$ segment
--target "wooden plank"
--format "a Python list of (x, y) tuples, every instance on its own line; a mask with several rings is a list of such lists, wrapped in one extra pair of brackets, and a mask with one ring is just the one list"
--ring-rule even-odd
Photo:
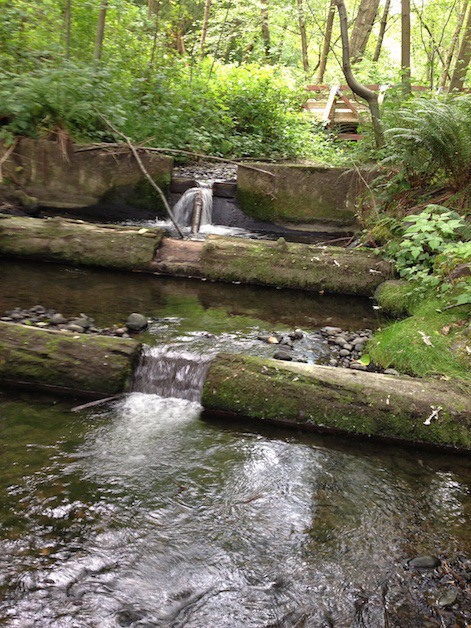
[(336, 100), (339, 87), (338, 85), (334, 85), (331, 89), (322, 120), (326, 125), (330, 123), (332, 111)]

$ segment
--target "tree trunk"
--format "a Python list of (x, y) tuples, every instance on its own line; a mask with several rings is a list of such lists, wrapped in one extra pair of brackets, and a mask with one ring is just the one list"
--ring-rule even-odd
[(157, 43), (159, 31), (159, 15), (162, 4), (162, 0), (158, 0), (156, 5), (154, 0), (154, 7), (155, 25), (152, 45), (151, 56), (149, 62), (149, 71), (154, 65), (155, 58), (157, 47)]
[(108, 8), (108, 0), (101, 0), (101, 4), (98, 19), (96, 35), (94, 53), (94, 59), (97, 61), (101, 60), (103, 44), (105, 28), (107, 8)]
[(306, 32), (304, 14), (304, 9), (303, 0), (297, 0), (298, 14), (298, 19), (301, 38), (302, 59), (303, 63), (303, 69), (307, 77), (309, 74), (309, 69), (308, 50)]
[(451, 78), (450, 75), (450, 69), (451, 65), (454, 55), (456, 47), (458, 43), (460, 34), (463, 27), (464, 22), (469, 3), (469, 0), (465, 0), (463, 4), (462, 9), (459, 15), (456, 27), (451, 41), (449, 50), (446, 59), (444, 66), (443, 71), (440, 82), (440, 86), (442, 89), (445, 87), (447, 80)]
[(212, 0), (205, 0), (204, 14), (203, 19), (202, 29), (200, 42), (200, 46), (201, 54), (204, 55), (205, 53), (205, 45), (208, 27), (210, 12)]
[(357, 15), (350, 40), (350, 53), (353, 63), (357, 62), (361, 60), (364, 54), (372, 29), (377, 12), (379, 3), (379, 0), (361, 0)]
[(332, 34), (333, 24), (335, 13), (335, 0), (331, 0), (327, 17), (325, 32), (324, 37), (323, 47), (321, 55), (317, 77), (317, 83), (320, 84), (323, 82), (327, 62), (328, 54), (330, 47)]
[(270, 34), (268, 18), (268, 0), (261, 0), (261, 24), (262, 36), (263, 44), (265, 52), (265, 57), (268, 63), (270, 61), (271, 47), (270, 38)]
[(411, 49), (410, 0), (401, 0), (401, 68), (403, 91), (406, 96), (411, 94)]
[(354, 76), (351, 67), (347, 15), (344, 0), (335, 0), (339, 14), (342, 46), (342, 68), (347, 83), (354, 93), (367, 102), (371, 114), (376, 146), (379, 148), (384, 145), (384, 136), (380, 118), (380, 112), (378, 98), (378, 94), (361, 84)]
[(65, 55), (66, 59), (70, 59), (70, 53), (71, 31), (71, 0), (66, 0), (65, 5), (64, 23), (65, 27)]
[(373, 62), (377, 62), (379, 59), (386, 29), (389, 13), (390, 8), (391, 0), (386, 0), (382, 17), (380, 25), (380, 29), (376, 46), (373, 58)]
[(127, 391), (141, 346), (136, 340), (80, 333), (79, 339), (76, 334), (52, 330), (47, 330), (6, 322), (0, 322), (0, 379), (3, 385), (15, 386), (64, 394), (84, 396), (90, 398), (96, 398)]
[(461, 91), (463, 88), (469, 64), (471, 60), (471, 9), (469, 9), (466, 25), (459, 50), (452, 77), (451, 79), (449, 91), (457, 90)]
[(155, 13), (156, 9), (156, 4), (155, 0), (148, 0), (148, 5), (147, 16), (149, 20)]

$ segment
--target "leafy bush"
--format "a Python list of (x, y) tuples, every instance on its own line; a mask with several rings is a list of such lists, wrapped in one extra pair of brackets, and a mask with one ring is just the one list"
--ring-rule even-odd
[(450, 280), (450, 272), (461, 263), (468, 263), (471, 259), (471, 243), (458, 241), (459, 231), (465, 226), (465, 222), (458, 214), (438, 205), (430, 205), (419, 214), (405, 217), (402, 221), (403, 228), (400, 240), (391, 241), (386, 248), (388, 256), (394, 260), (397, 271), (402, 278), (412, 282), (411, 291), (425, 293), (431, 289), (437, 289), (443, 294), (449, 291), (451, 300), (458, 304), (468, 303), (471, 290), (470, 281), (457, 282)]
[(123, 113), (119, 105), (113, 102), (112, 88), (107, 73), (100, 69), (66, 63), (60, 67), (42, 66), (39, 70), (26, 74), (0, 73), (0, 118), (4, 122), (0, 132), (0, 137), (8, 139), (15, 135), (37, 136), (46, 135), (59, 129), (66, 130), (74, 139), (102, 139), (109, 136), (105, 123), (99, 115), (98, 110), (108, 116), (118, 125), (123, 122)]

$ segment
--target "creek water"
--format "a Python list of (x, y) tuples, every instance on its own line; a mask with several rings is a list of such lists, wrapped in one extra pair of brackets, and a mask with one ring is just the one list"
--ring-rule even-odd
[[(85, 311), (102, 326), (121, 321), (132, 311), (143, 311), (152, 321), (146, 336), (148, 363), (136, 377), (135, 392), (106, 405), (74, 413), (74, 402), (7, 392), (0, 392), (0, 451), (2, 455), (0, 505), (0, 625), (19, 627), (230, 627), (381, 627), (465, 626), (471, 619), (461, 591), (453, 611), (435, 605), (441, 587), (448, 587), (453, 574), (435, 584), (432, 573), (409, 570), (405, 561), (417, 555), (435, 554), (453, 566), (458, 558), (463, 566), (471, 555), (471, 533), (469, 527), (471, 469), (467, 458), (223, 421), (202, 415), (196, 393), (205, 361), (194, 358), (218, 350), (269, 351), (255, 336), (261, 331), (301, 327), (308, 332), (305, 347), (314, 362), (322, 356), (322, 344), (310, 346), (310, 332), (327, 323), (355, 330), (376, 324), (368, 301), (148, 277), (68, 269), (1, 261), (0, 310), (44, 304), (70, 315)], [(173, 396), (188, 378), (187, 399)]]

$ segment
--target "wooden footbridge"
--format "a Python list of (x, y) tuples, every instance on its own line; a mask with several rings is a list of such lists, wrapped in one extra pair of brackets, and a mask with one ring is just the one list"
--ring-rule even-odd
[[(333, 130), (339, 139), (356, 141), (362, 139), (362, 135), (358, 132), (358, 127), (363, 119), (369, 116), (368, 108), (364, 102), (360, 102), (347, 85), (336, 84), (331, 86), (325, 85), (308, 85), (307, 89), (313, 96), (306, 101), (305, 107), (312, 117), (326, 128)], [(368, 88), (379, 92), (379, 103), (382, 104), (388, 85), (367, 85)]]

